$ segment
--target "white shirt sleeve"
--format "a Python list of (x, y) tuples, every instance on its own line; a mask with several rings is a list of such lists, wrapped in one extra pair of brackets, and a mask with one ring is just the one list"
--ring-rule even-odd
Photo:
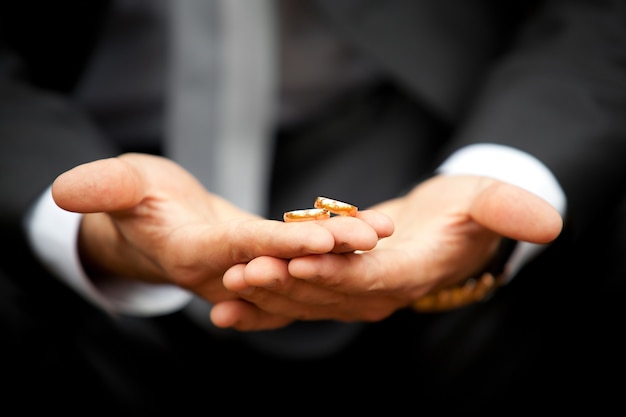
[[(516, 185), (529, 191), (544, 199), (549, 203), (564, 217), (567, 206), (566, 197), (558, 181), (547, 167), (534, 156), (510, 147), (492, 144), (474, 144), (461, 149), (450, 156), (438, 169), (438, 173), (449, 175), (476, 175), (487, 176)], [(512, 279), (522, 266), (547, 246), (525, 242), (519, 242), (507, 263), (508, 279)]]
[(77, 248), (77, 242), (79, 226), (82, 216), (81, 214), (66, 211), (56, 206), (49, 187), (38, 200), (25, 220), (25, 226), (30, 244), (34, 252), (53, 274), (88, 300), (111, 314), (125, 314), (143, 316), (166, 314), (183, 308), (191, 299), (191, 293), (172, 285), (160, 285), (112, 279), (97, 286), (86, 275), (80, 263)]

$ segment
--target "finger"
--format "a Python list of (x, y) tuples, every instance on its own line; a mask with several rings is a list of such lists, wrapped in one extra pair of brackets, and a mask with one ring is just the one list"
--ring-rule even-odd
[(475, 221), (500, 234), (516, 240), (542, 244), (552, 242), (560, 233), (563, 226), (563, 220), (559, 212), (546, 201), (534, 194), (521, 188), (509, 184), (497, 182), (490, 185), (479, 194), (470, 208), (470, 215)]
[(232, 291), (236, 293), (244, 293), (254, 291), (254, 288), (247, 284), (244, 277), (244, 273), (246, 266), (245, 264), (236, 264), (227, 270), (224, 274), (222, 280), (222, 284), (227, 290)]
[(376, 210), (362, 210), (357, 213), (356, 218), (360, 219), (368, 224), (377, 232), (378, 238), (383, 238), (388, 237), (392, 235), (394, 231), (394, 224), (392, 220), (388, 215)]
[(290, 258), (304, 254), (324, 253), (332, 250), (335, 245), (335, 240), (332, 234), (324, 227), (320, 226), (317, 222), (295, 223), (285, 223), (273, 220), (256, 220), (236, 221), (231, 228), (227, 225), (221, 228), (221, 240), (226, 243), (231, 242), (228, 248), (235, 256), (240, 258), (241, 262), (247, 262), (259, 256), (267, 255), (282, 258)]
[[(338, 292), (349, 294), (375, 291), (386, 288), (392, 288), (390, 284), (392, 279), (401, 277), (402, 270), (400, 266), (402, 257), (396, 255), (397, 262), (391, 264), (380, 262), (378, 250), (362, 254), (349, 253), (345, 254), (327, 254), (298, 257), (289, 261), (288, 269), (290, 276), (321, 287), (330, 288)], [(381, 277), (390, 282), (380, 281)]]
[(261, 305), (243, 300), (220, 302), (214, 306), (211, 315), (211, 320), (219, 327), (231, 327), (241, 330), (256, 330), (260, 328), (274, 328), (288, 322), (287, 320), (316, 320), (332, 317), (328, 310), (334, 311), (332, 316), (345, 316), (344, 305), (336, 304), (329, 306), (314, 306), (300, 303), (273, 295), (275, 301), (266, 305)]
[(178, 228), (170, 233), (160, 253), (159, 264), (164, 266), (171, 276), (176, 277), (178, 284), (188, 288), (194, 288), (198, 290), (207, 276), (221, 275), (236, 264), (245, 264), (260, 256), (269, 256), (288, 259), (293, 257), (328, 252), (334, 248), (334, 238), (328, 230), (315, 224), (285, 224), (279, 221), (254, 219), (225, 222), (216, 225), (198, 224), (189, 224)]
[(272, 288), (282, 286), (284, 282), (290, 279), (287, 267), (287, 260), (268, 256), (262, 256), (252, 259), (248, 264), (238, 264), (227, 270), (223, 277), (223, 284), (226, 289), (237, 293), (243, 296), (250, 295), (255, 291), (257, 287), (272, 289)]
[(238, 300), (230, 300), (215, 304), (212, 308), (210, 318), (214, 325), (221, 328), (232, 328), (240, 331), (269, 330), (280, 328), (285, 326), (294, 320), (284, 316), (280, 316), (265, 312), (253, 305), (244, 301)]
[(343, 299), (342, 295), (330, 289), (317, 286), (306, 281), (295, 279), (289, 275), (287, 260), (264, 256), (252, 260), (242, 268), (231, 268), (224, 277), (224, 286), (230, 290), (238, 292), (241, 297), (257, 305), (264, 310), (276, 313), (285, 299), (308, 305), (325, 305), (342, 303)]
[(80, 165), (58, 176), (52, 185), (52, 195), (57, 205), (65, 210), (85, 213), (122, 210), (135, 206), (141, 201), (145, 193), (145, 182), (137, 170), (120, 158), (109, 158)]
[[(368, 218), (373, 221), (376, 226), (376, 212), (369, 215), (365, 214), (362, 218), (358, 218), (347, 216), (337, 216), (330, 219), (317, 222), (320, 226), (325, 228), (330, 231), (334, 238), (334, 247), (332, 251), (337, 253), (350, 252), (357, 250), (369, 250), (375, 247), (379, 239), (379, 233), (368, 223), (363, 220)], [(381, 234), (386, 236), (389, 231), (389, 225), (382, 225)]]
[(332, 319), (346, 321), (378, 321), (387, 317), (403, 305), (396, 300), (388, 297), (353, 297), (340, 304), (320, 306), (302, 306), (292, 302), (287, 302), (280, 309), (284, 313), (271, 313), (243, 301), (227, 301), (216, 304), (211, 311), (211, 320), (216, 326), (224, 328), (231, 327), (241, 331), (260, 330), (266, 330), (278, 328), (290, 323), (294, 320), (307, 321)]

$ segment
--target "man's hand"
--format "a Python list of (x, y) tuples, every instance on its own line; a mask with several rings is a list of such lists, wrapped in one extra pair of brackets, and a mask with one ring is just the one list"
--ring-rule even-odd
[[(378, 205), (369, 210), (359, 212), (358, 217), (371, 225), (379, 214), (385, 214), (393, 220), (395, 231), (390, 237), (380, 240), (375, 248), (363, 251), (316, 254), (295, 257), (289, 261), (263, 256), (231, 268), (224, 276), (225, 287), (239, 294), (244, 300), (225, 301), (214, 306), (211, 317), (217, 326), (247, 329), (262, 326), (262, 322), (271, 323), (276, 314), (304, 320), (324, 319), (377, 321), (408, 305), (414, 300), (431, 291), (457, 283), (481, 270), (493, 255), (502, 236), (517, 240), (543, 244), (551, 242), (560, 234), (563, 225), (561, 215), (544, 200), (518, 187), (489, 178), (465, 176), (437, 176), (419, 185), (408, 195)], [(332, 218), (321, 222), (350, 222), (358, 219)], [(342, 233), (349, 233), (349, 224), (345, 229), (337, 230), (334, 239), (341, 239)]]
[[(189, 173), (168, 159), (144, 154), (126, 154), (119, 157), (96, 161), (79, 166), (60, 175), (53, 184), (52, 193), (56, 203), (64, 209), (85, 214), (81, 226), (79, 241), (81, 259), (90, 275), (96, 279), (123, 278), (156, 283), (171, 283), (191, 291), (213, 303), (228, 300), (238, 300), (241, 296), (224, 288), (221, 277), (231, 268), (248, 263), (259, 257), (270, 257), (274, 259), (288, 259), (306, 255), (372, 249), (376, 244), (379, 232), (366, 223), (351, 224), (348, 230), (341, 230), (341, 224), (312, 222), (291, 224), (261, 218), (243, 211), (221, 198), (209, 192)], [(270, 327), (279, 327), (293, 320), (290, 316), (276, 316)], [(381, 236), (390, 234), (391, 222), (387, 220), (381, 227)], [(336, 240), (334, 233), (346, 238)]]

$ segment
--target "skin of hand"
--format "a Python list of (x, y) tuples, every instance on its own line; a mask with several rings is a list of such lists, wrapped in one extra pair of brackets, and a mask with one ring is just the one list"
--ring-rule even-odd
[(379, 321), (426, 293), (458, 282), (480, 271), (495, 253), (502, 236), (544, 245), (557, 238), (563, 227), (563, 218), (550, 204), (532, 193), (510, 184), (484, 177), (439, 175), (419, 184), (407, 195), (377, 205), (366, 211), (359, 212), (359, 216), (370, 216), (372, 211), (386, 214), (393, 220), (395, 231), (391, 236), (380, 240), (374, 249), (363, 251), (306, 255), (286, 260), (263, 256), (233, 267), (224, 276), (224, 287), (240, 294), (247, 302), (231, 300), (216, 304), (211, 314), (212, 321), (218, 326), (248, 329), (272, 325), (275, 315), (283, 315), (302, 320), (333, 319), (344, 321)]
[[(90, 162), (76, 167), (60, 175), (52, 185), (52, 195), (57, 205), (65, 210), (83, 213), (78, 241), (80, 258), (92, 279), (132, 279), (146, 282), (175, 284), (197, 294), (213, 303), (228, 300), (237, 300), (241, 296), (224, 288), (222, 281), (224, 273), (235, 265), (246, 264), (260, 256), (276, 259), (288, 259), (312, 254), (349, 252), (372, 249), (380, 238), (390, 235), (393, 230), (391, 220), (380, 213), (370, 216), (371, 224), (354, 218), (349, 222), (307, 222), (291, 224), (261, 218), (244, 211), (208, 191), (190, 174), (174, 162), (165, 158), (144, 154), (129, 153), (117, 157)], [(265, 327), (279, 327), (291, 322), (292, 318), (283, 315), (263, 323)]]

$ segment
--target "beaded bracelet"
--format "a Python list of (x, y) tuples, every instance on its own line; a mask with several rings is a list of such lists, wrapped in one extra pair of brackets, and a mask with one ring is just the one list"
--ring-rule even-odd
[(473, 303), (485, 300), (504, 282), (504, 273), (495, 278), (490, 272), (485, 272), (480, 277), (467, 279), (461, 284), (439, 290), (425, 295), (411, 303), (411, 308), (419, 312), (440, 312), (460, 308)]
[(477, 276), (467, 279), (459, 284), (436, 291), (425, 295), (412, 302), (410, 306), (414, 310), (418, 312), (441, 312), (460, 308), (474, 303), (488, 300), (495, 291), (506, 282), (507, 275), (505, 269), (507, 263), (513, 250), (516, 247), (517, 241), (506, 238), (502, 238), (496, 253), (484, 271)]

